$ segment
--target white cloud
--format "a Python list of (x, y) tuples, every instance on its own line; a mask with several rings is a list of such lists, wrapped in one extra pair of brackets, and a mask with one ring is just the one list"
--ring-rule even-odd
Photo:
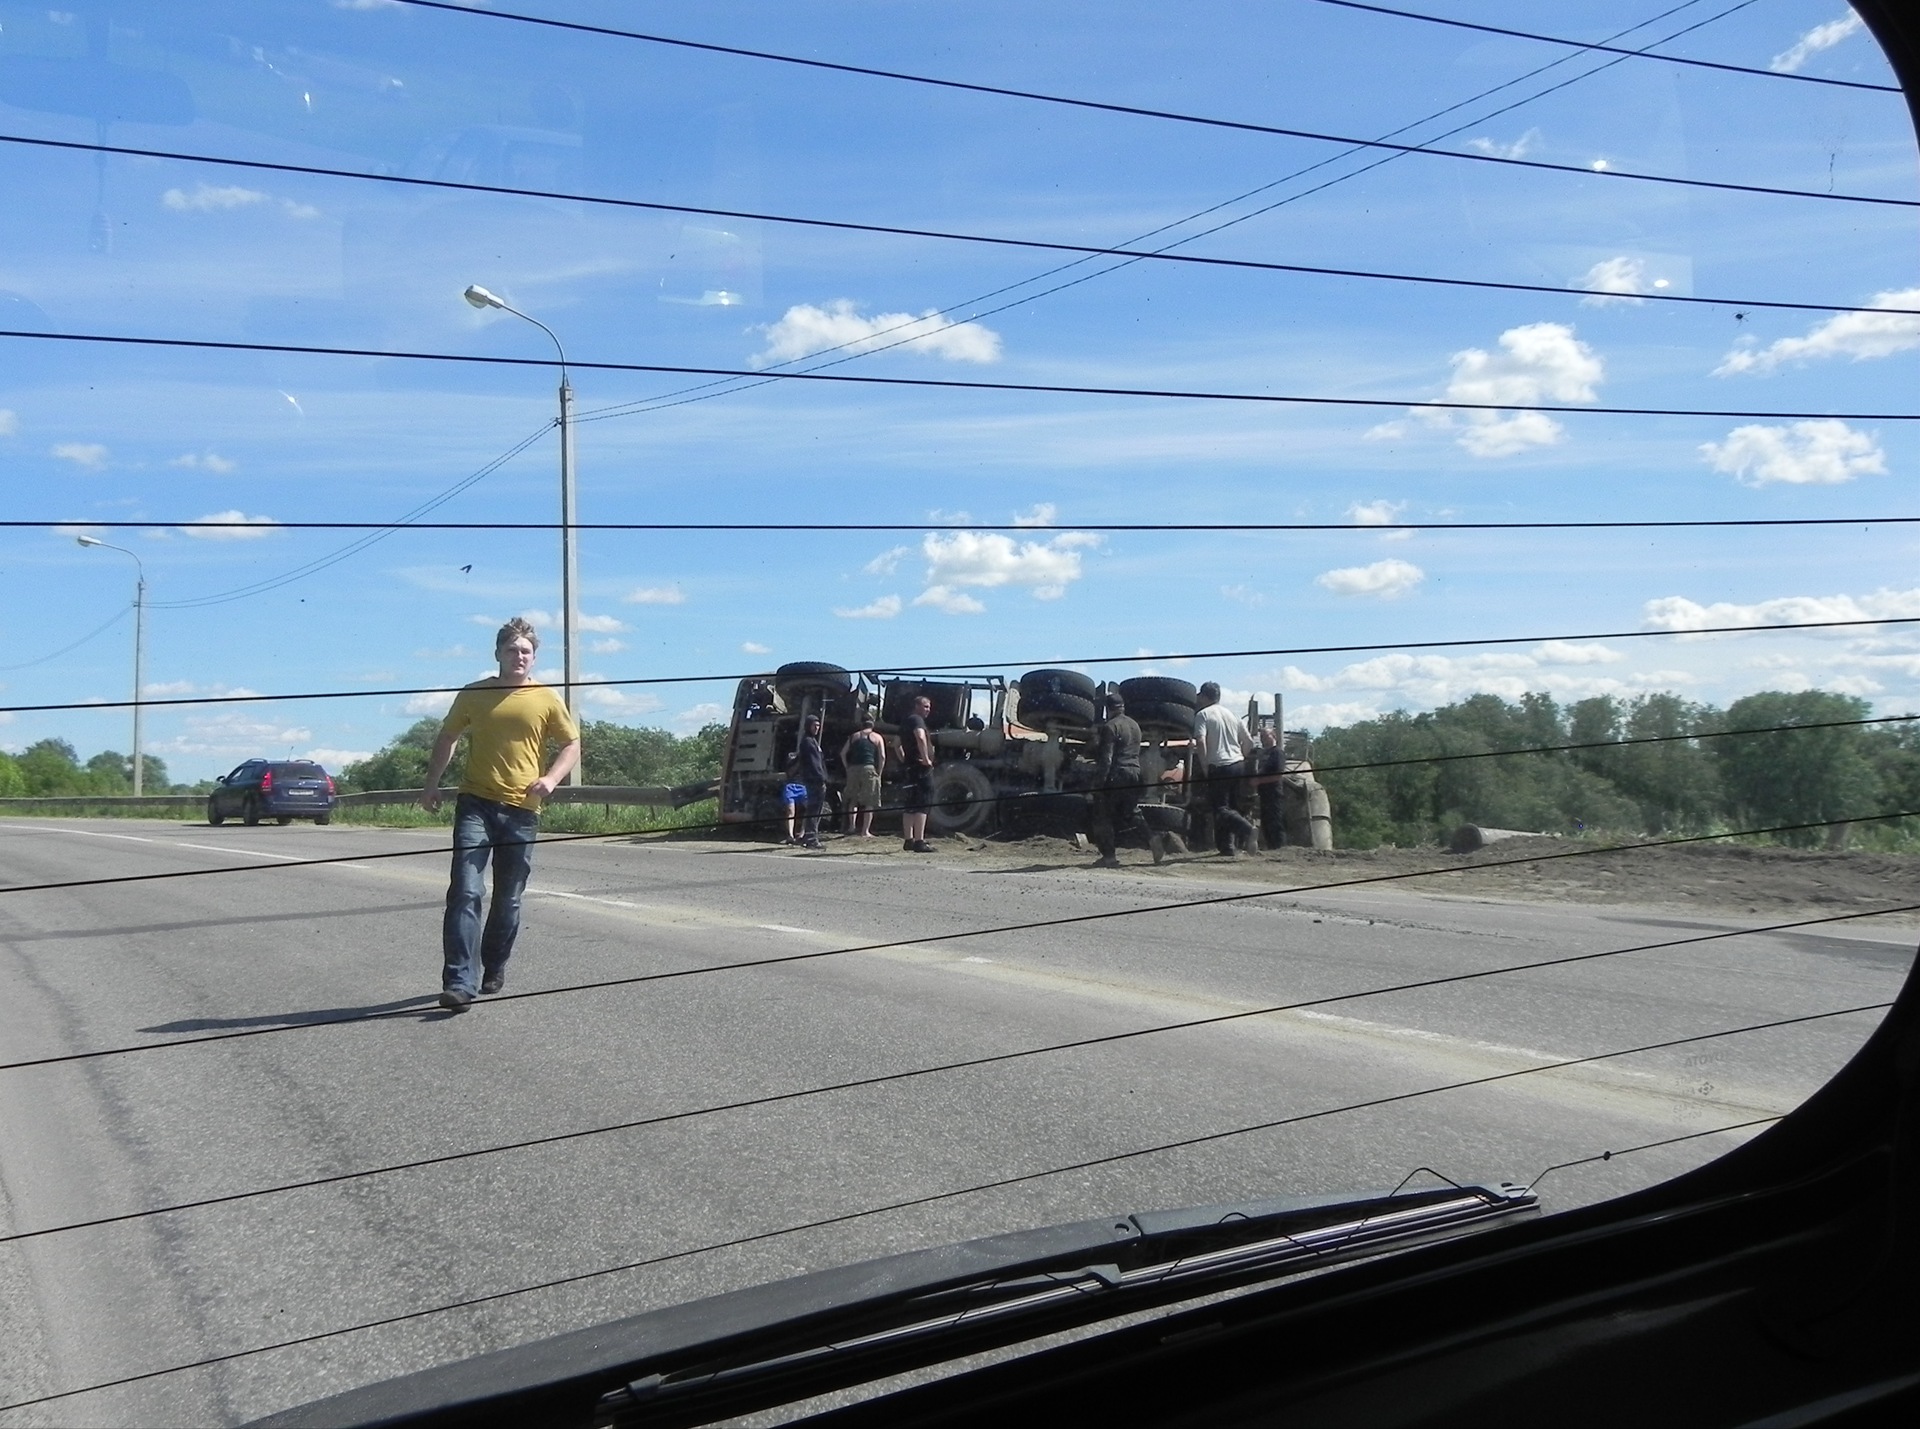
[(260, 539), (270, 534), (280, 524), (272, 518), (262, 515), (249, 515), (237, 509), (206, 514), (198, 519), (203, 522), (224, 522), (245, 524), (207, 527), (203, 526), (185, 526), (178, 528), (183, 534), (197, 539), (219, 541), (243, 541)]
[(336, 774), (349, 765), (371, 758), (374, 751), (352, 750), (321, 747), (310, 749), (300, 757), (314, 761)]
[(1419, 567), (1400, 559), (1388, 559), (1365, 566), (1344, 568), (1328, 571), (1315, 578), (1316, 584), (1337, 595), (1376, 597), (1382, 599), (1395, 599), (1414, 589), (1424, 581), (1426, 575)]
[(402, 712), (414, 716), (444, 716), (451, 705), (454, 697), (454, 691), (417, 694), (409, 697), (402, 703)]
[(1544, 663), (1539, 657), (1514, 650), (1454, 656), (1397, 653), (1378, 656), (1342, 667), (1329, 675), (1317, 675), (1290, 665), (1277, 675), (1276, 688), (1304, 695), (1365, 693), (1370, 700), (1318, 705), (1289, 701), (1288, 723), (1346, 723), (1373, 716), (1380, 708), (1435, 707), (1478, 693), (1490, 693), (1512, 701), (1531, 691), (1545, 691), (1561, 699), (1578, 699), (1605, 694), (1624, 696), (1688, 686), (1695, 681), (1687, 671), (1665, 670), (1606, 676)]
[(1645, 264), (1639, 257), (1615, 256), (1595, 263), (1577, 285), (1593, 295), (1580, 300), (1585, 306), (1603, 306), (1614, 303), (1639, 304), (1641, 300), (1637, 295), (1647, 291)]
[(1251, 608), (1256, 608), (1265, 604), (1267, 596), (1250, 586), (1242, 584), (1221, 586), (1220, 592), (1223, 597)]
[(772, 647), (750, 640), (742, 643), (740, 648), (743, 653), (753, 655), (763, 655), (772, 653)]
[(912, 547), (902, 545), (894, 547), (870, 560), (863, 568), (866, 574), (887, 576), (894, 574), (901, 560), (912, 553)]
[(880, 597), (864, 606), (856, 608), (835, 608), (833, 614), (844, 619), (892, 619), (901, 612), (903, 605), (902, 598), (894, 593)]
[(589, 642), (589, 652), (596, 654), (611, 654), (625, 651), (628, 647), (626, 643), (616, 638), (607, 638)]
[[(582, 612), (575, 617), (578, 631), (589, 633), (612, 634), (627, 630), (627, 624), (609, 615), (595, 615)], [(559, 629), (563, 623), (559, 615), (535, 608), (521, 611), (519, 616), (539, 629)], [(477, 624), (498, 624), (483, 616), (469, 617)]]
[[(1453, 373), (1445, 393), (1445, 400), (1518, 410), (1546, 400), (1558, 403), (1595, 400), (1604, 372), (1604, 361), (1565, 324), (1541, 322), (1510, 328), (1498, 337), (1499, 352), (1469, 347), (1452, 355)], [(1454, 412), (1432, 407), (1414, 407), (1409, 416), (1433, 428), (1457, 431), (1456, 443), (1475, 457), (1496, 458), (1514, 455), (1531, 447), (1553, 445), (1564, 436), (1561, 424), (1539, 412), (1523, 410)], [(1366, 434), (1374, 439), (1402, 437), (1410, 430), (1407, 420), (1379, 425)]]
[(665, 586), (636, 588), (623, 598), (626, 603), (650, 605), (679, 605), (685, 603), (686, 597), (678, 584)]
[(1732, 430), (1724, 441), (1703, 443), (1699, 449), (1709, 465), (1747, 485), (1756, 487), (1776, 483), (1805, 484), (1840, 484), (1864, 474), (1886, 474), (1885, 454), (1873, 436), (1854, 430), (1838, 419), (1801, 420), (1788, 426), (1745, 425)]
[(669, 723), (673, 730), (684, 735), (692, 733), (705, 726), (718, 723), (723, 724), (727, 722), (729, 711), (725, 706), (715, 703), (700, 703), (671, 717)]
[(222, 713), (190, 714), (185, 717), (183, 733), (149, 744), (149, 752), (165, 756), (211, 756), (236, 759), (262, 755), (285, 757), (297, 748), (310, 745), (314, 733), (304, 726), (275, 724), (243, 710)]
[(203, 470), (217, 474), (227, 474), (237, 470), (238, 463), (210, 451), (202, 454), (188, 453), (170, 460), (167, 464), (172, 467), (196, 470)]
[(1623, 653), (1597, 643), (1577, 643), (1559, 640), (1552, 640), (1541, 643), (1534, 655), (1542, 664), (1563, 665), (1586, 665), (1621, 662), (1627, 658)]
[(1036, 504), (1026, 512), (1016, 512), (1013, 517), (1013, 525), (1022, 528), (1042, 528), (1054, 526), (1057, 515), (1057, 506), (1049, 501)]
[(12, 436), (18, 432), (18, 421), (17, 414), (10, 409), (0, 409), (0, 436)]
[(1535, 127), (1528, 130), (1516, 139), (1505, 144), (1483, 137), (1477, 137), (1468, 141), (1468, 146), (1482, 153), (1508, 159), (1522, 158), (1538, 146), (1543, 137), (1539, 128)]
[(1680, 632), (1726, 626), (1766, 627), (1771, 625), (1920, 617), (1920, 588), (1903, 591), (1885, 589), (1858, 598), (1850, 595), (1782, 597), (1749, 604), (1722, 602), (1703, 605), (1684, 597), (1672, 596), (1647, 601), (1642, 620), (1649, 627)]
[(399, 0), (329, 0), (333, 8), (351, 11), (368, 11), (383, 8), (398, 7)]
[[(1103, 544), (1100, 535), (1068, 531), (1045, 541), (1018, 541), (1004, 534), (960, 531), (948, 534), (930, 533), (923, 538), (921, 550), (927, 562), (926, 582), (930, 588), (961, 587), (994, 588), (1010, 585), (1029, 586), (1036, 599), (1056, 599), (1063, 595), (1068, 585), (1082, 577), (1082, 552)], [(937, 599), (915, 600), (950, 610), (957, 608)]]
[(56, 444), (50, 448), (49, 454), (59, 460), (68, 461), (85, 470), (97, 472), (105, 468), (109, 451), (105, 445), (97, 443), (65, 442)]
[(1407, 503), (1381, 499), (1376, 501), (1352, 503), (1347, 510), (1347, 515), (1355, 524), (1363, 526), (1381, 526), (1391, 524), (1406, 507)]
[(202, 182), (190, 193), (178, 188), (167, 189), (162, 195), (161, 201), (165, 207), (178, 212), (220, 212), (265, 205), (277, 207), (289, 217), (305, 220), (321, 216), (318, 208), (288, 199), (276, 199), (264, 192), (237, 186), (215, 186)]
[(1833, 47), (1861, 30), (1863, 23), (1857, 14), (1849, 11), (1841, 17), (1814, 27), (1801, 36), (1796, 43), (1771, 60), (1769, 68), (1780, 73), (1796, 72), (1812, 55)]
[(916, 606), (930, 606), (951, 615), (984, 613), (986, 606), (975, 598), (944, 584), (936, 584), (928, 587), (912, 602)]
[(1865, 310), (1838, 314), (1817, 324), (1805, 337), (1783, 338), (1761, 349), (1750, 340), (1732, 349), (1712, 375), (1725, 376), (1753, 372), (1771, 372), (1783, 364), (1844, 357), (1856, 362), (1887, 357), (1920, 345), (1920, 315), (1875, 311), (1881, 309), (1920, 309), (1920, 287), (1876, 293)]
[(951, 510), (936, 507), (928, 510), (925, 517), (929, 522), (944, 525), (971, 525), (974, 519), (969, 512), (963, 509)]
[(985, 364), (997, 361), (1002, 353), (1000, 335), (976, 322), (953, 323), (931, 310), (917, 317), (903, 312), (860, 316), (851, 300), (841, 298), (823, 308), (807, 304), (791, 306), (778, 322), (765, 328), (768, 341), (765, 350), (751, 360), (758, 365), (791, 361), (833, 348), (858, 353), (894, 346), (951, 360)]
[(656, 712), (665, 707), (664, 703), (658, 696), (648, 692), (632, 692), (625, 688), (596, 685), (589, 683), (610, 678), (600, 673), (585, 673), (580, 677), (586, 688), (576, 687), (579, 702), (609, 714), (638, 715)]

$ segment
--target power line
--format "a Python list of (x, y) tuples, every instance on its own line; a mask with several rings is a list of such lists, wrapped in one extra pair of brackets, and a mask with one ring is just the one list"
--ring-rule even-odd
[[(1472, 864), (1373, 875), (1284, 888), (1272, 888), (1131, 908), (798, 953), (497, 995), (489, 1000), (497, 1004), (740, 971), (1036, 929), (1064, 927), (1128, 917), (1258, 901), (1264, 899), (1410, 880), (1470, 869), (1478, 871), (1748, 837), (1824, 829), (1843, 824), (1890, 821), (1920, 816), (1919, 810), (1897, 812), (1494, 859)], [(379, 1021), (415, 1014), (411, 1009), (314, 1019), (287, 1026), (243, 1029), (0, 1063), (0, 1072), (19, 1070), (340, 1025)], [(0, 887), (0, 894), (86, 887), (379, 861), (447, 852), (443, 847), (312, 859), (271, 865), (247, 865)], [(620, 834), (558, 835), (544, 842), (573, 842), (624, 836)]]
[(427, 522), (403, 517), (383, 522), (276, 519), (268, 528), (258, 521), (203, 519), (183, 520), (0, 520), (0, 529), (40, 529), (84, 526), (90, 530), (313, 530), (550, 532), (568, 529), (580, 532), (693, 533), (892, 533), (941, 531), (1022, 532), (1035, 537), (1072, 530), (1108, 533), (1344, 533), (1575, 530), (1613, 530), (1871, 526), (1920, 524), (1920, 516), (1866, 516), (1851, 517), (1750, 518), (1444, 522), (1388, 521), (1364, 524), (1356, 522), (1073, 522), (1064, 526), (1039, 526), (1024, 521), (816, 522), (577, 522), (507, 521)]
[(115, 614), (84, 636), (50, 653), (16, 664), (0, 666), (0, 671), (10, 672), (34, 667), (69, 653), (103, 634), (126, 617), (133, 607), (126, 605), (117, 610)]
[[(574, 370), (659, 373), (901, 388), (947, 389), (1028, 394), (1146, 398), (1354, 408), (1500, 412), (1518, 410), (1563, 414), (1772, 420), (1920, 421), (1920, 413), (1852, 412), (1663, 408), (1531, 403), (1505, 405), (1442, 399), (1364, 398), (1054, 384), (990, 382), (935, 378), (881, 377), (815, 372), (768, 373), (742, 369), (576, 360), (567, 364)], [(110, 334), (0, 330), (0, 338), (142, 347), (456, 363), (485, 366), (552, 368), (551, 359), (198, 339), (168, 338)]]
[(759, 1096), (596, 1127), (552, 1134), (161, 1206), (0, 1235), (2, 1245), (322, 1187), (718, 1115), (989, 1066), (1341, 1003), (1740, 937), (1752, 936), (1920, 910), (1920, 903), (1885, 908), (1712, 933), (1443, 976), (1100, 1035)]
[(1773, 79), (1898, 94), (1904, 92), (1897, 86), (1822, 77), (1685, 57), (1622, 49), (1603, 43), (1585, 42), (1360, 2), (1356, 0), (1315, 0), (1316, 3), (1443, 26), (1568, 47)]
[[(1265, 649), (1222, 650), (1164, 654), (1066, 658), (1037, 661), (982, 660), (963, 663), (919, 666), (911, 673), (932, 674), (976, 671), (987, 665), (1028, 667), (1141, 664), (1157, 661), (1259, 658), (1584, 641), (1643, 639), (1920, 624), (1920, 616), (1701, 627), (1678, 630), (1609, 631), (1539, 636), (1411, 641)], [(330, 699), (367, 698), (458, 693), (458, 685), (262, 694), (170, 697), (137, 701), (144, 708)], [(740, 672), (573, 682), (575, 689), (720, 683), (771, 676), (765, 669)], [(136, 701), (87, 701), (0, 706), (0, 713), (18, 713), (131, 708)]]
[[(0, 142), (40, 148), (261, 170), (495, 195), (544, 199), (637, 210), (1044, 251), (1214, 267), (1454, 287), (1590, 297), (1591, 291), (1558, 286), (1340, 268), (1101, 246), (658, 202), (572, 192), (486, 184), (100, 143), (0, 134)], [(1891, 206), (1920, 207), (1920, 201), (1800, 190), (1604, 170), (1370, 140), (1322, 136), (1354, 148), (1389, 148), (1398, 155), (1423, 154), (1514, 164), (1573, 173), (1775, 195), (1817, 198)], [(1650, 292), (1625, 296), (1672, 303), (1830, 312), (1881, 311), (1903, 313), (1906, 309), (1862, 309), (1854, 305), (1713, 298)]]
[(1491, 1085), (1541, 1073), (1721, 1039), (1888, 1009), (1893, 1003), (1881, 1002), (1774, 1020), (1552, 1062), (1404, 1092), (1125, 1151), (902, 1200), (584, 1272), (235, 1351), (0, 1406), (4, 1412), (323, 1341), (358, 1332), (398, 1324), (796, 1234), (1029, 1183), (1061, 1175), (1099, 1169), (1146, 1157), (1195, 1148), (1235, 1138), (1403, 1103), (1434, 1095)]
[(1586, 1165), (1606, 1162), (1643, 1151), (1674, 1145), (1703, 1138), (1777, 1123), (1784, 1119), (1785, 1113), (1667, 1138), (1617, 1150), (1612, 1150), (1568, 1162), (1558, 1163), (1545, 1169), (1525, 1185), (1528, 1190), (1536, 1189), (1540, 1181), (1553, 1172)]
[[(966, 92), (1212, 127), (1345, 143), (1361, 142), (1334, 136), (1164, 110), (1076, 98), (742, 48), (491, 9), (477, 9), (440, 0), (400, 0), (417, 8), (446, 11), (464, 16), (485, 17), (608, 38), (614, 38)], [(1584, 50), (1611, 53), (1627, 58), (1640, 58), (1862, 89), (1900, 93), (1899, 87), (1790, 75), (1630, 50), (1484, 26), (1444, 21), (1410, 12), (1380, 11), (1407, 18), (1428, 20)], [(1377, 9), (1354, 4), (1354, 9)]]

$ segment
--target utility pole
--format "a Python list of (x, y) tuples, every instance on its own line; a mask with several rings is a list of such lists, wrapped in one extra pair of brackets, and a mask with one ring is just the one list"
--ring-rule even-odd
[[(568, 711), (578, 719), (575, 703), (575, 686), (578, 680), (577, 643), (577, 559), (575, 535), (576, 516), (573, 423), (573, 393), (563, 365), (558, 395), (561, 484), (563, 670), (563, 699)], [(577, 761), (568, 776), (568, 784), (578, 787), (581, 783), (581, 762)]]

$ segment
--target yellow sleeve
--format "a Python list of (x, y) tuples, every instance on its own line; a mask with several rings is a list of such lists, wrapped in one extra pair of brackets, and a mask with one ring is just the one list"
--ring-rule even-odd
[(572, 714), (557, 693), (552, 695), (552, 707), (547, 720), (547, 737), (562, 745), (580, 739), (580, 729)]
[(466, 690), (458, 693), (443, 720), (439, 732), (442, 737), (464, 733), (470, 726), (472, 721), (471, 702)]

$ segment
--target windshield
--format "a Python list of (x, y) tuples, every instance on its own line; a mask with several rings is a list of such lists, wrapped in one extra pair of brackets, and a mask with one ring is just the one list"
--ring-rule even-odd
[[(0, 585), (15, 620), (0, 687), (0, 1327), (0, 1422), (235, 1422), (379, 1378), (781, 1276), (986, 1234), (1163, 1208), (1501, 1181), (1535, 1187), (1547, 1213), (1623, 1195), (1725, 1154), (1807, 1099), (1868, 1036), (1909, 971), (1920, 904), (1920, 592), (1912, 573), (1920, 303), (1914, 125), (1874, 36), (1839, 0), (1445, 5), (663, 3), (191, 0), (0, 4), (0, 452), (13, 478)], [(265, 748), (275, 781), (336, 778), (325, 807), (281, 809), (216, 782)]]

